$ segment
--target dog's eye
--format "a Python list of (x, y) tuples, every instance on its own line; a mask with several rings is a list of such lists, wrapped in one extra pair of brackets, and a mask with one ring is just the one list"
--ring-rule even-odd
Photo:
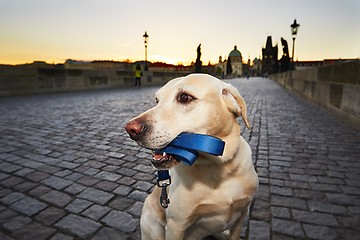
[(188, 94), (184, 93), (180, 93), (177, 97), (177, 101), (181, 103), (187, 103), (192, 101), (193, 99), (194, 101), (194, 97)]

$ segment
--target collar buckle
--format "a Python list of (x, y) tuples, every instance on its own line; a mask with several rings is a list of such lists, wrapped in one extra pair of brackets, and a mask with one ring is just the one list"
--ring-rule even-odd
[(164, 179), (160, 180), (158, 178), (157, 183), (158, 187), (166, 187), (170, 185), (171, 183), (171, 178), (169, 177), (168, 179)]

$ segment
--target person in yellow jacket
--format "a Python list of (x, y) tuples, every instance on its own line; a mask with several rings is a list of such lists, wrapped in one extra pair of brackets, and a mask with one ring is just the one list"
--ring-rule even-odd
[(140, 87), (141, 85), (141, 79), (142, 75), (141, 66), (138, 64), (137, 63), (135, 70), (135, 88), (136, 86)]

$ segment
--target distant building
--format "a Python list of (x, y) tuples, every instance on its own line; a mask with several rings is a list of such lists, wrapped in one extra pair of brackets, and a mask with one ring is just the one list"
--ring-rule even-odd
[(215, 66), (215, 70), (216, 76), (218, 76), (222, 78), (224, 78), (226, 71), (226, 58), (223, 62), (222, 57), (223, 56), (219, 56), (219, 61)]
[(253, 71), (255, 76), (261, 75), (260, 74), (262, 69), (261, 68), (262, 63), (261, 59), (255, 58), (253, 61)]
[(127, 62), (109, 61), (78, 61), (69, 59), (64, 63), (65, 69), (71, 69), (92, 70), (131, 70), (132, 68), (132, 64)]
[(237, 46), (235, 45), (233, 50), (229, 53), (229, 58), (231, 63), (232, 75), (236, 76), (240, 76), (243, 75), (243, 70), (242, 55), (240, 51), (238, 49), (237, 51)]
[(155, 62), (153, 63), (149, 63), (149, 69), (150, 71), (159, 72), (185, 72), (183, 73), (191, 72), (193, 67), (193, 66), (176, 65), (164, 63), (165, 62)]
[(272, 44), (272, 40), (271, 36), (268, 36), (267, 39), (265, 48), (262, 48), (262, 70), (263, 74), (269, 74), (278, 72), (278, 47), (277, 45), (273, 46)]

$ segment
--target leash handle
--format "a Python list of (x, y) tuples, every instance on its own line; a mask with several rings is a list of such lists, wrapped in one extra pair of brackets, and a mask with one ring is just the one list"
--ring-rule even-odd
[(185, 132), (180, 134), (170, 143), (164, 148), (156, 151), (160, 153), (167, 152), (165, 153), (176, 156), (176, 159), (184, 163), (190, 167), (196, 160), (198, 156), (198, 151), (208, 153), (213, 155), (218, 156), (222, 155), (225, 147), (225, 142), (218, 138), (208, 135), (203, 134), (187, 133)]

